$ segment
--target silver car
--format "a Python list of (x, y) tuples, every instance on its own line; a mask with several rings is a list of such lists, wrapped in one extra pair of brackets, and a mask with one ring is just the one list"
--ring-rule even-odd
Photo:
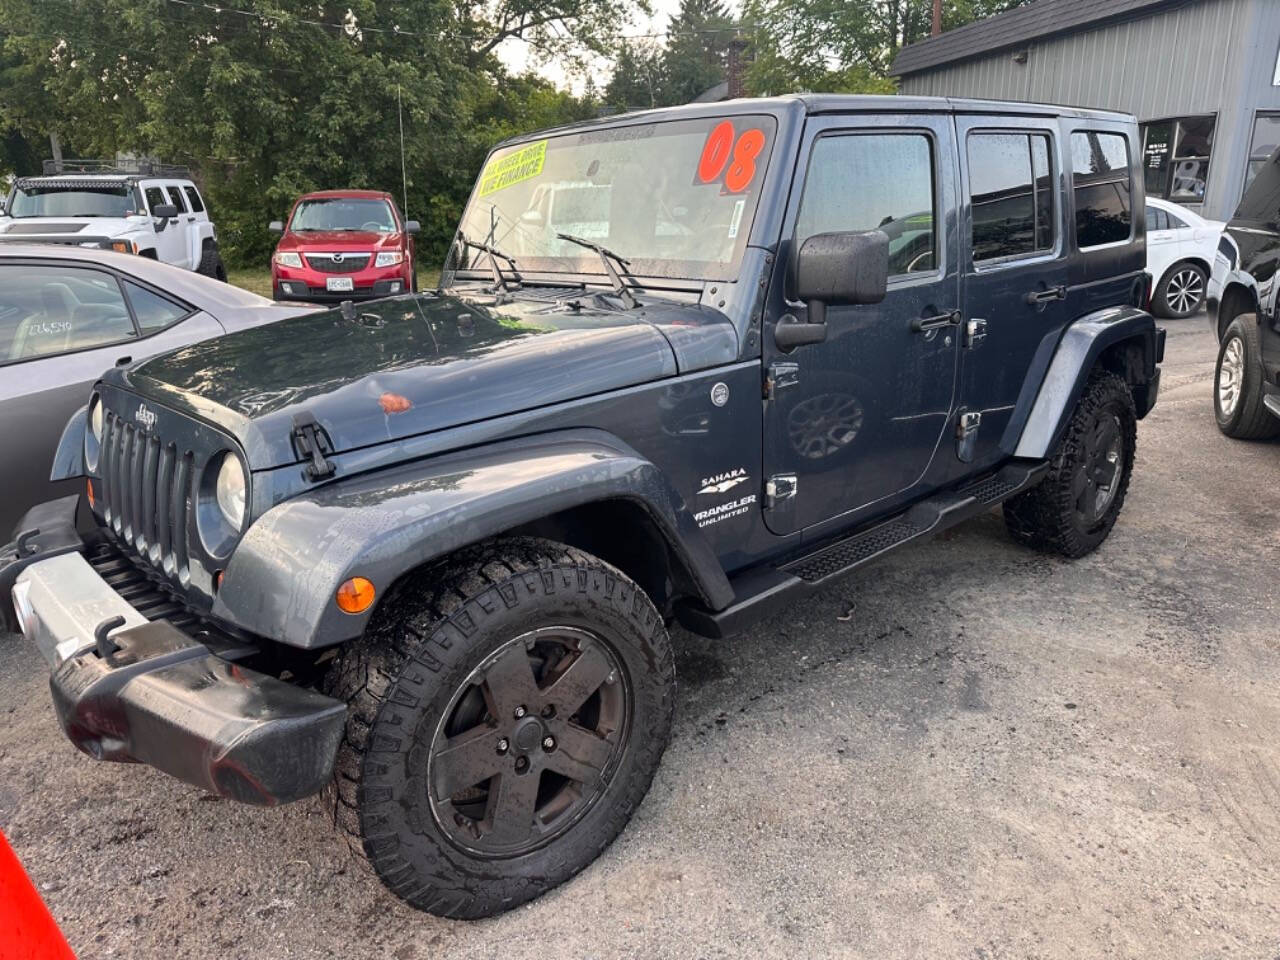
[(229, 332), (291, 316), (315, 308), (295, 305), (280, 305), (225, 283), (142, 257), (82, 247), (7, 243), (0, 250), (0, 452), (0, 543), (8, 539), (13, 525), (29, 507), (52, 498), (82, 491), (76, 482), (49, 483), (50, 470), (61, 432), (75, 410), (87, 402), (90, 387), (104, 370)]

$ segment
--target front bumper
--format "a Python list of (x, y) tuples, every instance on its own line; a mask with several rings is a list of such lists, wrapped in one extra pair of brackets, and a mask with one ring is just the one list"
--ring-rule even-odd
[[(316, 793), (329, 779), (346, 718), (343, 702), (251, 669), (241, 663), (259, 651), (253, 645), (229, 643), (210, 647), (164, 621), (149, 621), (100, 575), (78, 549), (65, 549), (65, 542), (46, 555), (40, 543), (43, 533), (18, 547), (0, 548), (0, 583), (12, 583), (13, 615), (49, 665), (53, 706), (65, 733), (78, 748), (96, 759), (145, 763), (186, 782), (226, 798), (259, 805), (276, 805)], [(72, 524), (76, 498), (70, 498)]]
[[(312, 302), (336, 302), (391, 296), (410, 292), (411, 274), (403, 264), (381, 267), (369, 267), (347, 274), (328, 273), (307, 267), (300, 268), (284, 266), (272, 263), (273, 297), (278, 300), (298, 300)], [(349, 291), (331, 291), (326, 288), (328, 278), (350, 278), (354, 288)]]

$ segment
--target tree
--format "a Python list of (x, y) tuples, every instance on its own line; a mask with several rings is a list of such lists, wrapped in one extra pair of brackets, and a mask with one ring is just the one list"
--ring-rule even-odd
[[(747, 74), (747, 89), (755, 94), (809, 91), (884, 93), (897, 89), (887, 71), (902, 47), (926, 38), (932, 27), (932, 0), (744, 0), (742, 18), (752, 37), (752, 62)], [(943, 29), (947, 30), (1018, 5), (1030, 0), (943, 0)]]
[(614, 68), (611, 78), (605, 89), (604, 96), (605, 103), (614, 109), (620, 111), (651, 108), (666, 105), (666, 75), (662, 52), (651, 40), (631, 40), (622, 42), (616, 50)]
[(663, 53), (664, 79), (664, 100), (671, 105), (689, 102), (705, 91), (726, 79), (728, 45), (735, 35), (736, 23), (721, 0), (682, 0), (679, 10), (669, 21), (667, 29), (667, 43)]
[(424, 224), (419, 246), (427, 257), (443, 254), (484, 154), (496, 140), (535, 127), (587, 116), (580, 101), (535, 78), (508, 76), (493, 52), (503, 42), (526, 42), (543, 54), (571, 57), (605, 49), (632, 7), (620, 0), (500, 0), (484, 3), (449, 0), (240, 0), (225, 7), (163, 0), (0, 0), (0, 127), (36, 144), (55, 129), (82, 155), (111, 156), (123, 151), (189, 164), (209, 195), (227, 262), (265, 264), (272, 242), (265, 225), (303, 191), (324, 187), (370, 187), (400, 191), (399, 112), (403, 109), (409, 214)]

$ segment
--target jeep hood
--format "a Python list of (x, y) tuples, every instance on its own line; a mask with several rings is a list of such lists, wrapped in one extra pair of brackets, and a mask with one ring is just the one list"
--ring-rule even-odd
[(252, 469), (266, 469), (299, 461), (291, 439), (295, 417), (313, 418), (325, 431), (337, 453), (658, 380), (683, 372), (679, 356), (687, 357), (685, 369), (736, 360), (737, 342), (734, 328), (722, 314), (690, 303), (628, 311), (591, 307), (592, 299), (578, 290), (583, 305), (576, 309), (567, 301), (527, 297), (500, 306), (455, 296), (411, 295), (355, 305), (349, 320), (339, 308), (298, 316), (191, 345), (107, 374), (107, 381), (218, 426), (236, 436), (247, 452)]

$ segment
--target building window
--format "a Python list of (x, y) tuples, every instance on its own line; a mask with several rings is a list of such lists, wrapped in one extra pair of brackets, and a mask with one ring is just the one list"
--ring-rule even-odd
[(973, 262), (993, 261), (1048, 252), (1054, 247), (1054, 196), (1051, 154), (1048, 136), (1043, 133), (971, 133), (967, 142), (972, 220), (971, 249)]
[(1125, 137), (1119, 134), (1090, 131), (1072, 133), (1071, 152), (1076, 213), (1075, 217), (1077, 244), (1080, 249), (1128, 240), (1131, 233), (1131, 183), (1128, 147)]
[(1184, 203), (1201, 203), (1204, 199), (1216, 120), (1215, 114), (1151, 121), (1141, 125), (1143, 143), (1144, 179), (1147, 195)]
[(831, 135), (818, 138), (812, 149), (796, 229), (796, 250), (812, 235), (836, 231), (864, 231), (878, 229), (889, 235), (889, 275), (929, 272), (935, 270), (935, 241), (934, 166), (931, 139), (919, 133), (900, 133)]
[(1246, 191), (1270, 156), (1280, 145), (1280, 113), (1260, 112), (1255, 115), (1255, 120), (1251, 140), (1248, 165), (1244, 185)]

